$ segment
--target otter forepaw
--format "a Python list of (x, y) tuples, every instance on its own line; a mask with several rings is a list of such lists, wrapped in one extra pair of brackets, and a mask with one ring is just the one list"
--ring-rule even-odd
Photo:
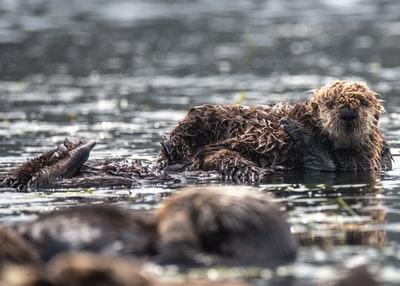
[(336, 168), (334, 161), (331, 154), (326, 146), (314, 135), (308, 130), (303, 127), (300, 123), (295, 120), (287, 118), (281, 118), (280, 123), (282, 128), (291, 138), (295, 144), (294, 147), (296, 151), (302, 155), (303, 159), (303, 167), (309, 169), (315, 170), (334, 171)]
[(304, 130), (301, 124), (295, 120), (288, 118), (283, 118), (281, 119), (280, 120), (281, 128), (291, 137), (294, 142), (302, 141), (305, 142), (309, 140), (308, 136), (311, 134), (307, 134)]
[(221, 163), (219, 170), (222, 175), (225, 179), (231, 180), (239, 182), (255, 182), (259, 181), (261, 173), (261, 168), (260, 168), (251, 162), (249, 162), (246, 160), (241, 160), (241, 158), (236, 158), (233, 160), (227, 160)]
[(260, 171), (258, 167), (250, 166), (246, 166), (242, 167), (237, 167), (236, 169), (231, 176), (234, 181), (243, 182), (254, 182), (259, 181), (260, 173)]

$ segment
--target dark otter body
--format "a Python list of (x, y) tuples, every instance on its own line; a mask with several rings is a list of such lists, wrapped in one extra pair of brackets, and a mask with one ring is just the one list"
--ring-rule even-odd
[(246, 189), (236, 189), (232, 190), (222, 188), (208, 189), (185, 190), (169, 199), (164, 204), (156, 213), (157, 227), (159, 238), (157, 245), (160, 254), (155, 260), (162, 263), (174, 263), (179, 262), (184, 265), (212, 265), (216, 264), (229, 265), (254, 265), (273, 266), (294, 261), (296, 257), (297, 243), (280, 211), (267, 195)]
[(0, 187), (9, 187), (23, 189), (31, 188), (38, 189), (79, 187), (83, 188), (96, 187), (133, 187), (145, 182), (150, 183), (154, 182), (157, 183), (166, 181), (171, 182), (175, 180), (164, 173), (158, 172), (154, 172), (148, 167), (137, 161), (129, 161), (111, 160), (103, 162), (86, 162), (92, 149), (95, 145), (95, 140), (71, 140), (66, 138), (62, 144), (44, 153), (37, 157), (28, 160), (18, 168), (3, 177), (0, 176)]
[(9, 234), (18, 235), (0, 227), (0, 241), (7, 242), (0, 245), (0, 260), (7, 260), (18, 263), (26, 259), (27, 245), (31, 245), (33, 258), (36, 250), (44, 262), (59, 253), (75, 251), (86, 251), (111, 255), (125, 256), (151, 260), (163, 264), (177, 264), (183, 266), (222, 264), (228, 265), (257, 265), (272, 266), (293, 261), (296, 257), (297, 247), (296, 240), (290, 231), (290, 227), (277, 207), (267, 195), (250, 190), (236, 189), (211, 189), (203, 188), (195, 190), (184, 190), (168, 199), (155, 214), (123, 209), (113, 206), (97, 206), (75, 207), (49, 213), (32, 222), (18, 226), (16, 230), (21, 236), (12, 244)]
[(132, 210), (126, 210), (110, 206), (99, 206), (75, 207), (50, 213), (42, 216), (35, 221), (24, 225), (18, 226), (17, 231), (28, 241), (36, 247), (44, 261), (48, 260), (57, 253), (67, 251), (88, 251), (100, 253), (105, 253), (117, 255), (127, 255), (140, 257), (152, 254), (151, 245), (155, 235), (155, 228), (153, 218), (141, 212)]
[(57, 181), (63, 180), (67, 180), (75, 176), (76, 174), (89, 157), (90, 152), (95, 145), (95, 140), (79, 140), (73, 141), (66, 138), (63, 143), (37, 157), (30, 159), (15, 170), (3, 177), (0, 183), (0, 187), (9, 187), (22, 188), (31, 187), (38, 188), (45, 187), (50, 188), (57, 184)]
[(50, 281), (52, 286), (129, 286), (161, 286), (160, 284), (156, 284), (142, 273), (142, 267), (141, 263), (135, 260), (124, 257), (117, 257), (110, 255), (105, 255), (89, 252), (77, 252), (75, 253), (63, 253), (58, 255), (50, 262), (46, 266), (46, 280)]
[(159, 169), (202, 170), (216, 170), (228, 178), (234, 178), (245, 181), (252, 181), (258, 178), (266, 168), (282, 167), (287, 168), (304, 167), (323, 170), (391, 170), (391, 155), (388, 145), (383, 138), (378, 123), (382, 107), (376, 98), (375, 93), (362, 83), (336, 81), (314, 91), (314, 97), (308, 102), (301, 102), (294, 105), (282, 104), (263, 106), (216, 106), (206, 105), (190, 109), (184, 119), (164, 137), (161, 143), (162, 147), (156, 165)]
[(8, 262), (16, 264), (37, 264), (40, 260), (40, 256), (38, 251), (35, 247), (20, 236), (20, 234), (11, 229), (4, 227), (0, 225), (0, 269), (4, 262)]
[(184, 119), (171, 131), (161, 141), (162, 148), (155, 165), (160, 169), (173, 170), (177, 169), (184, 170), (215, 170), (221, 173), (224, 177), (246, 181), (253, 181), (258, 180), (263, 171), (262, 168), (286, 167), (297, 168), (303, 165), (302, 157), (294, 148), (294, 142), (290, 137), (280, 126), (280, 119), (286, 117), (292, 118), (298, 122), (306, 123), (311, 129), (314, 125), (310, 122), (311, 118), (307, 110), (307, 105), (301, 103), (294, 106), (283, 104), (260, 106), (216, 106), (206, 105), (190, 109)]

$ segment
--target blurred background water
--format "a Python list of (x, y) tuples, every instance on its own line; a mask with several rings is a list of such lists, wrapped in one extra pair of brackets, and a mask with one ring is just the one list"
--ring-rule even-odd
[[(279, 173), (263, 184), (249, 186), (275, 195), (293, 226), (293, 231), (303, 240), (299, 258), (292, 273), (291, 285), (314, 285), (335, 279), (339, 266), (346, 267), (358, 259), (369, 262), (372, 270), (384, 285), (397, 285), (400, 281), (400, 223), (399, 135), (400, 99), (398, 95), (400, 88), (400, 2), (393, 0), (315, 0), (293, 1), (285, 0), (207, 1), (117, 0), (113, 1), (95, 0), (78, 1), (46, 0), (0, 0), (0, 172), (5, 172), (61, 142), (66, 137), (92, 137), (98, 142), (89, 160), (112, 158), (140, 159), (150, 163), (156, 158), (162, 134), (176, 124), (189, 107), (205, 103), (232, 104), (244, 96), (243, 104), (265, 104), (278, 101), (293, 102), (309, 98), (309, 89), (321, 86), (334, 79), (362, 80), (379, 93), (386, 111), (381, 118), (381, 126), (395, 156), (394, 170), (380, 175), (360, 174)], [(91, 203), (108, 203), (143, 209), (151, 209), (177, 187), (157, 185), (129, 190), (110, 189), (84, 190), (62, 190), (47, 192), (23, 193), (8, 189), (0, 189), (0, 221), (8, 225), (30, 220), (40, 213), (71, 205)], [(263, 274), (255, 280), (262, 285), (276, 285), (271, 275)]]

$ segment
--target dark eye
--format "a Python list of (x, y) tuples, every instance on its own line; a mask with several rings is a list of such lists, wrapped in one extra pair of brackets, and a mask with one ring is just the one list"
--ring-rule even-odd
[(335, 106), (334, 105), (333, 101), (329, 101), (327, 104), (328, 109), (331, 109)]
[(361, 106), (365, 107), (369, 106), (367, 101), (363, 100), (361, 100)]

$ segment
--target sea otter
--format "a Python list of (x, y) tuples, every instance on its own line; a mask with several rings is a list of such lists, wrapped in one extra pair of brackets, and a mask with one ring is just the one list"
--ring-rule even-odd
[(86, 251), (117, 255), (128, 255), (132, 257), (145, 257), (153, 253), (152, 249), (152, 245), (155, 239), (155, 223), (152, 216), (140, 211), (131, 210), (105, 205), (94, 205), (92, 206), (73, 207), (51, 212), (41, 216), (36, 220), (29, 223), (18, 225), (15, 229), (23, 238), (34, 246), (39, 252), (42, 261), (47, 261), (60, 252), (71, 251)]
[[(204, 188), (182, 189), (161, 204), (160, 208), (153, 213), (149, 213), (112, 206), (86, 206), (74, 207), (48, 213), (31, 222), (15, 226), (15, 232), (0, 227), (0, 241), (7, 242), (0, 245), (0, 261), (7, 260), (16, 263), (26, 260), (28, 249), (32, 248), (32, 260), (38, 256), (45, 262), (61, 252), (82, 251), (144, 259), (160, 264), (174, 264), (184, 266), (213, 265), (217, 264), (232, 265), (255, 265), (272, 266), (294, 261), (297, 250), (297, 242), (281, 212), (269, 196), (257, 191), (238, 187), (234, 188)], [(10, 237), (17, 237), (13, 243)], [(34, 257), (35, 251), (40, 255)]]
[(162, 138), (160, 154), (152, 168), (137, 162), (124, 162), (114, 160), (94, 163), (86, 161), (95, 144), (93, 140), (66, 141), (58, 147), (24, 163), (21, 167), (0, 179), (0, 187), (38, 188), (134, 186), (142, 181), (173, 182), (176, 177), (170, 175), (176, 173), (200, 171), (205, 173), (211, 171), (218, 172), (223, 179), (251, 182), (259, 181), (264, 175), (276, 168), (304, 168), (333, 171), (380, 170), (390, 170), (392, 166), (392, 158), (388, 143), (383, 138), (378, 122), (383, 109), (375, 93), (363, 83), (337, 80), (313, 91), (314, 95), (310, 100), (292, 105), (285, 103), (249, 106), (231, 105), (207, 105), (191, 108), (181, 122)]
[(40, 256), (38, 250), (31, 244), (27, 241), (18, 233), (12, 229), (5, 227), (0, 225), (0, 270), (3, 263), (7, 262), (15, 264), (38, 264), (40, 261)]
[(154, 259), (158, 262), (165, 264), (178, 262), (184, 265), (260, 265), (269, 267), (294, 261), (296, 257), (297, 247), (297, 241), (291, 232), (290, 227), (275, 204), (268, 195), (250, 189), (234, 188), (203, 188), (184, 190), (168, 199), (156, 212), (157, 230), (159, 237), (156, 245), (159, 255)]
[(2, 178), (0, 176), (0, 187), (12, 187), (21, 188), (29, 186), (38, 188), (43, 187), (52, 187), (58, 180), (62, 179), (67, 180), (75, 175), (88, 158), (91, 150), (96, 144), (94, 140), (75, 140), (75, 141), (65, 138), (64, 142), (58, 146), (45, 152), (39, 156), (28, 160), (25, 163)]
[(96, 143), (94, 140), (83, 139), (73, 140), (65, 138), (64, 142), (57, 146), (34, 158), (28, 160), (16, 169), (0, 177), (0, 187), (8, 187), (22, 189), (39, 189), (81, 187), (81, 188), (100, 187), (132, 187), (145, 182), (150, 183), (170, 182), (174, 182), (175, 179), (170, 177), (164, 172), (153, 172), (150, 167), (138, 161), (124, 161), (111, 159), (104, 162), (86, 162), (92, 149)]
[(291, 105), (285, 103), (277, 104), (249, 106), (231, 105), (227, 106), (217, 105), (205, 105), (191, 108), (180, 123), (164, 136), (161, 142), (161, 150), (155, 165), (157, 169), (174, 170), (216, 170), (226, 177), (246, 181), (258, 180), (262, 173), (274, 168), (307, 168), (323, 170), (390, 170), (392, 158), (389, 147), (382, 135), (378, 123), (383, 108), (373, 91), (363, 83), (337, 80), (313, 91), (314, 96), (311, 100)]

